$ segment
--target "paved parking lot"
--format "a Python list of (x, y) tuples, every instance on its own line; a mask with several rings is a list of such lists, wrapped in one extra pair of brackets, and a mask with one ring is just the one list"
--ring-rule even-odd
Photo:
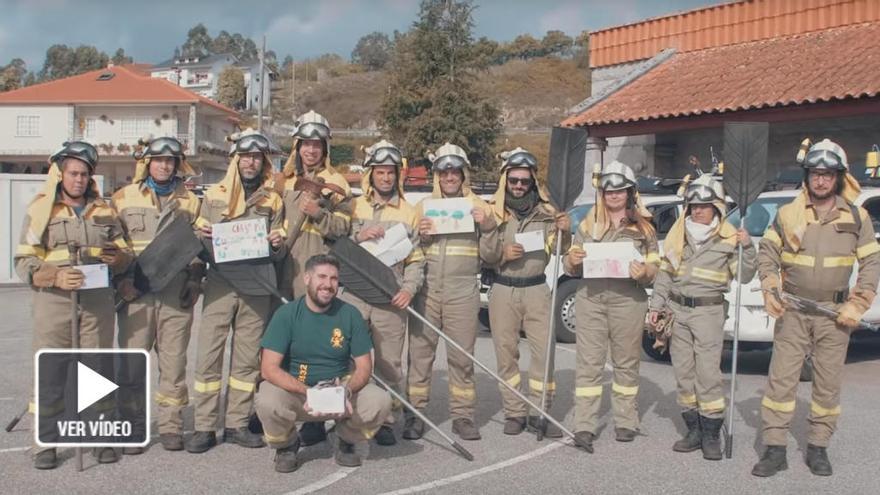
[[(632, 444), (616, 443), (607, 418), (596, 444), (596, 453), (591, 456), (562, 442), (536, 442), (534, 435), (506, 436), (501, 433), (503, 419), (497, 387), (487, 374), (478, 373), (477, 390), (479, 403), (477, 418), (484, 440), (464, 444), (476, 457), (469, 463), (453, 452), (437, 434), (430, 433), (421, 441), (402, 441), (395, 447), (370, 446), (368, 458), (360, 469), (341, 468), (333, 462), (331, 449), (327, 443), (300, 451), (305, 463), (296, 473), (284, 475), (273, 472), (271, 449), (250, 450), (224, 444), (202, 455), (165, 451), (156, 444), (140, 457), (126, 457), (115, 465), (98, 465), (86, 454), (84, 471), (77, 474), (70, 449), (62, 451), (63, 464), (54, 471), (38, 472), (30, 466), (31, 419), (26, 417), (12, 433), (0, 433), (0, 493), (103, 493), (123, 490), (130, 493), (417, 493), (689, 493), (877, 493), (876, 473), (880, 440), (876, 417), (880, 404), (880, 345), (873, 343), (851, 347), (845, 374), (840, 427), (829, 452), (836, 474), (829, 478), (813, 477), (801, 460), (806, 447), (805, 420), (810, 400), (808, 383), (800, 385), (798, 407), (789, 450), (789, 470), (769, 479), (757, 479), (748, 474), (758, 454), (759, 403), (765, 386), (769, 352), (742, 353), (735, 428), (736, 436), (733, 459), (716, 462), (703, 461), (699, 453), (683, 454), (671, 452), (671, 444), (682, 434), (671, 365), (643, 359), (640, 394), (641, 434)], [(26, 402), (32, 382), (30, 297), (27, 288), (1, 288), (0, 297), (0, 423), (5, 424)], [(557, 355), (559, 399), (553, 409), (554, 415), (571, 420), (575, 362), (573, 345), (559, 345)], [(446, 374), (442, 354), (436, 365), (432, 400), (427, 414), (448, 432), (451, 426), (446, 407)], [(478, 340), (476, 356), (494, 368), (494, 357), (489, 333), (483, 332)], [(187, 409), (186, 428), (192, 428), (192, 411)], [(522, 346), (523, 360), (529, 356), (526, 345)], [(729, 356), (722, 365), (729, 374)], [(607, 397), (602, 411), (609, 412)]]

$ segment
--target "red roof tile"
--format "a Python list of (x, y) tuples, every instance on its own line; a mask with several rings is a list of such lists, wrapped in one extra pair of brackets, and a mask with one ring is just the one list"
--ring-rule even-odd
[[(68, 104), (171, 103), (201, 103), (222, 111), (233, 117), (238, 117), (238, 112), (221, 104), (180, 87), (166, 80), (142, 75), (137, 68), (132, 69), (125, 66), (114, 66), (70, 77), (29, 86), (16, 90), (0, 93), (0, 105), (31, 104)], [(107, 80), (99, 81), (97, 76), (111, 71), (115, 76)]]
[(822, 31), (675, 54), (671, 58), (586, 110), (563, 121), (563, 126), (586, 126), (630, 122), (793, 105), (877, 96), (880, 92), (880, 25), (875, 22), (830, 29)]

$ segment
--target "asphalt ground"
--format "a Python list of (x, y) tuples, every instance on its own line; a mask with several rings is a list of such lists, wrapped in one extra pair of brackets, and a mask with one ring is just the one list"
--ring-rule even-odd
[[(765, 385), (770, 352), (741, 353), (733, 459), (714, 462), (703, 460), (699, 452), (687, 454), (673, 453), (670, 446), (684, 432), (675, 400), (675, 384), (671, 365), (642, 358), (640, 401), (641, 432), (633, 443), (614, 442), (607, 393), (602, 405), (603, 423), (592, 456), (557, 440), (537, 442), (534, 435), (503, 436), (499, 388), (487, 374), (477, 371), (478, 408), (476, 418), (484, 439), (476, 442), (461, 442), (476, 458), (471, 463), (458, 456), (437, 433), (430, 432), (420, 441), (401, 440), (393, 448), (373, 445), (358, 447), (368, 455), (360, 468), (340, 468), (333, 460), (333, 450), (327, 442), (299, 451), (304, 464), (293, 474), (280, 474), (273, 471), (273, 451), (267, 448), (253, 450), (223, 444), (202, 455), (164, 451), (157, 443), (141, 456), (126, 456), (117, 464), (99, 465), (86, 453), (84, 472), (76, 472), (72, 449), (60, 450), (63, 463), (53, 471), (36, 471), (31, 464), (31, 418), (26, 416), (12, 433), (0, 433), (0, 493), (37, 493), (96, 494), (124, 491), (130, 493), (262, 493), (474, 493), (485, 494), (542, 493), (746, 493), (802, 494), (821, 493), (873, 494), (880, 492), (876, 476), (880, 451), (880, 430), (875, 416), (880, 409), (880, 345), (872, 343), (851, 346), (845, 370), (841, 420), (829, 452), (836, 473), (830, 478), (812, 476), (802, 461), (806, 446), (806, 417), (810, 400), (810, 384), (801, 383), (789, 447), (789, 469), (770, 479), (754, 478), (749, 472), (759, 453), (760, 402)], [(2, 426), (25, 405), (32, 389), (31, 300), (28, 289), (3, 287), (0, 291), (0, 419)], [(557, 346), (557, 401), (551, 412), (571, 425), (575, 359), (573, 344)], [(441, 343), (428, 415), (447, 433), (451, 428), (446, 399), (445, 353)], [(476, 355), (494, 370), (494, 357), (490, 334), (483, 329), (478, 338)], [(192, 430), (192, 407), (186, 410), (185, 429)], [(729, 380), (729, 353), (721, 366)], [(522, 364), (528, 359), (528, 347), (522, 344)], [(189, 351), (192, 370), (195, 337)]]

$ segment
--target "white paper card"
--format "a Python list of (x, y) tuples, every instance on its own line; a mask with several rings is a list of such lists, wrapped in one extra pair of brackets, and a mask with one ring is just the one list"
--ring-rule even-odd
[(583, 248), (587, 254), (583, 264), (583, 278), (629, 278), (629, 266), (632, 261), (643, 261), (643, 256), (637, 250), (632, 241), (623, 241), (621, 242), (584, 243)]
[(538, 230), (534, 231), (515, 233), (515, 242), (523, 246), (524, 252), (542, 251), (545, 247), (544, 232), (543, 230)]
[(267, 238), (266, 223), (265, 219), (252, 219), (222, 223), (216, 223), (212, 225), (212, 239), (214, 251), (214, 258), (217, 263), (229, 262), (239, 260), (269, 257), (269, 244)]
[(72, 267), (84, 273), (84, 281), (79, 290), (85, 290), (103, 288), (109, 287), (109, 270), (108, 265), (101, 263), (99, 264), (80, 265)]
[(335, 387), (311, 388), (307, 388), (307, 402), (312, 415), (333, 414), (341, 414), (345, 412), (345, 387), (337, 386)]
[(423, 203), (424, 216), (431, 219), (434, 227), (430, 233), (434, 234), (465, 233), (474, 232), (474, 222), (471, 212), (473, 206), (471, 200), (467, 198), (444, 198), (442, 199), (425, 199)]
[(407, 258), (413, 250), (413, 245), (408, 236), (406, 230), (403, 224), (398, 223), (385, 231), (385, 235), (381, 239), (365, 241), (359, 244), (381, 261), (387, 266), (392, 266)]

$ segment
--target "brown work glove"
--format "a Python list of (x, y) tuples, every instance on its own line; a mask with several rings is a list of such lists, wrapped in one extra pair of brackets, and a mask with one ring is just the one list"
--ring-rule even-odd
[(862, 317), (867, 310), (871, 305), (876, 294), (872, 290), (854, 289), (850, 294), (848, 299), (838, 310), (838, 315), (836, 322), (840, 325), (850, 329), (857, 328)]
[(116, 284), (115, 289), (120, 298), (127, 303), (133, 301), (139, 297), (140, 297), (141, 293), (134, 285), (133, 280), (127, 277), (122, 279)]
[(63, 290), (74, 290), (78, 289), (83, 285), (85, 278), (83, 273), (79, 270), (69, 267), (58, 269), (56, 275), (54, 285), (56, 287)]
[(201, 284), (205, 271), (205, 265), (200, 263), (194, 263), (187, 268), (188, 276), (181, 289), (179, 296), (181, 309), (187, 309), (195, 305), (201, 293)]
[(54, 287), (56, 278), (59, 268), (56, 266), (49, 263), (42, 263), (37, 270), (34, 271), (32, 275), (32, 285), (41, 288), (49, 288)]
[(113, 272), (118, 274), (124, 272), (131, 260), (131, 255), (126, 251), (111, 243), (107, 243), (101, 251), (100, 260), (109, 266)]
[(780, 278), (771, 275), (764, 278), (761, 282), (762, 291), (764, 299), (765, 310), (769, 316), (778, 319), (782, 317), (786, 310), (785, 304), (777, 296), (777, 291), (780, 290)]

